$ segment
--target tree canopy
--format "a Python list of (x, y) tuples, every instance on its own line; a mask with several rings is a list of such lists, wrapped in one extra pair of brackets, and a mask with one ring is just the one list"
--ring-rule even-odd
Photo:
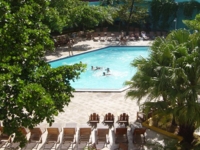
[(128, 23), (137, 23), (139, 24), (145, 21), (145, 20), (148, 15), (147, 10), (147, 6), (145, 5), (145, 1), (143, 0), (122, 0), (120, 7), (119, 14), (119, 18), (123, 21), (127, 22)]
[(194, 139), (193, 133), (200, 125), (200, 105), (198, 101), (198, 97), (200, 86), (200, 41), (200, 37), (198, 32), (190, 33), (188, 30), (180, 29), (171, 32), (165, 39), (161, 37), (157, 37), (150, 48), (151, 54), (147, 59), (141, 57), (133, 61), (132, 66), (136, 66), (138, 70), (131, 80), (125, 83), (131, 87), (126, 93), (126, 97), (137, 98), (139, 103), (143, 97), (147, 97), (142, 105), (148, 110), (153, 109), (155, 114), (161, 114), (163, 118), (172, 114), (174, 122), (179, 126), (179, 132), (178, 134), (182, 136), (187, 143), (191, 144)]
[[(71, 18), (73, 18), (73, 21), (72, 26), (75, 27), (80, 26), (80, 25), (84, 28), (91, 28), (99, 25), (100, 23), (107, 22), (111, 24), (113, 23), (113, 15), (114, 15), (116, 10), (115, 9), (111, 7), (95, 6), (83, 5), (81, 5), (74, 8), (73, 7), (72, 14)], [(75, 16), (75, 17), (72, 16), (76, 15)]]
[(148, 8), (144, 0), (101, 0), (100, 3), (101, 5), (106, 6), (110, 6), (116, 8), (115, 18), (120, 21), (124, 24), (126, 25), (127, 31), (128, 33), (129, 25), (130, 23), (134, 23), (138, 25), (144, 24), (148, 15), (147, 10), (148, 12)]
[(1, 42), (0, 52), (0, 120), (4, 127), (4, 132), (8, 134), (16, 133), (15, 141), (22, 141), (21, 146), (25, 145), (25, 138), (19, 130), (20, 127), (32, 128), (45, 120), (51, 124), (54, 120), (54, 116), (63, 111), (64, 106), (69, 104), (70, 100), (73, 96), (72, 92), (74, 91), (70, 84), (70, 80), (73, 80), (79, 77), (80, 73), (84, 71), (85, 65), (81, 63), (68, 66), (67, 65), (56, 68), (52, 68), (44, 58), (46, 50), (54, 50), (54, 44), (50, 35), (53, 27), (46, 23), (46, 19), (51, 20), (56, 24), (61, 28), (66, 21), (62, 25), (60, 23), (56, 8), (51, 7), (51, 1), (45, 0), (44, 1), (38, 0), (27, 1), (21, 0), (16, 1), (10, 0), (4, 0), (0, 2), (0, 44)]
[(78, 0), (51, 0), (48, 9), (49, 9), (48, 13), (45, 17), (43, 22), (53, 31), (57, 31), (62, 32), (63, 27), (68, 28), (81, 27), (85, 28), (89, 28), (94, 27), (101, 23), (101, 22), (105, 22), (112, 23), (113, 21), (113, 15), (115, 14), (115, 10), (114, 8), (98, 6), (90, 6), (88, 2), (86, 2)]
[(155, 30), (169, 30), (170, 26), (174, 20), (177, 16), (178, 7), (179, 7), (178, 3), (173, 0), (152, 0), (150, 3), (150, 13), (152, 25), (152, 28)]

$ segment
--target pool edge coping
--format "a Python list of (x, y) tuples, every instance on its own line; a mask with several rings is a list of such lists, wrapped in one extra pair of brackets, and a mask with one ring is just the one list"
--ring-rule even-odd
[(91, 89), (93, 90), (89, 89), (75, 89), (75, 92), (122, 92), (130, 88), (130, 86), (125, 86), (127, 87), (124, 87), (120, 89)]

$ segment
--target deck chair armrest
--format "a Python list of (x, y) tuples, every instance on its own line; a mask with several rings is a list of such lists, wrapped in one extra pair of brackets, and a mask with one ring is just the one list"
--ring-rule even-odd
[(39, 140), (39, 143), (42, 143), (42, 135)]
[(110, 143), (109, 136), (110, 135), (106, 134), (106, 143), (109, 144)]
[(12, 143), (14, 141), (15, 135), (13, 134), (12, 133), (9, 137), (9, 143)]
[(47, 130), (45, 127), (42, 131), (40, 128), (42, 134), (44, 134)]
[(47, 131), (46, 127), (42, 132), (42, 134), (39, 140), (39, 143), (42, 143), (42, 138), (43, 134)]
[(13, 139), (13, 136), (15, 135), (10, 135), (8, 139), (8, 143), (12, 143)]
[(28, 143), (32, 143), (33, 141), (38, 143), (42, 143), (42, 136), (41, 136), (38, 141), (35, 141), (31, 139), (31, 136), (28, 141), (30, 142)]
[(76, 135), (74, 135), (74, 139), (72, 143), (75, 144), (76, 142)]
[(60, 143), (60, 137), (58, 135), (58, 139), (56, 143)]
[(80, 143), (81, 141), (80, 132), (78, 135), (77, 141), (78, 140), (77, 142)]

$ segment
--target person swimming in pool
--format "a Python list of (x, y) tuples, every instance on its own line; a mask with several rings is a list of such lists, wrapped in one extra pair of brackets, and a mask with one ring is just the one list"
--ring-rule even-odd
[(107, 71), (108, 74), (110, 71), (110, 69), (108, 68), (104, 70)]
[(108, 76), (112, 74), (103, 72), (103, 76)]
[(96, 70), (100, 69), (104, 69), (101, 67), (96, 66)]
[(102, 67), (100, 67), (96, 66), (96, 68), (93, 66), (91, 66), (91, 68), (93, 71), (102, 69)]

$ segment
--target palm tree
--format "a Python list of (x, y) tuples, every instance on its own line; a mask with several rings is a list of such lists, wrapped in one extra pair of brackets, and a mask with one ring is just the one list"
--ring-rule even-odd
[(151, 53), (148, 59), (140, 58), (133, 61), (132, 65), (138, 68), (138, 70), (131, 80), (124, 83), (130, 86), (130, 88), (125, 95), (128, 97), (137, 98), (139, 103), (143, 97), (147, 96), (147, 98), (143, 105), (149, 110), (150, 108), (154, 108), (156, 114), (160, 114), (164, 117), (170, 114), (174, 115), (173, 116), (174, 122), (176, 122), (179, 127), (179, 135), (183, 136), (185, 141), (191, 144), (194, 138), (193, 134), (195, 130), (200, 124), (200, 106), (198, 102), (198, 96), (200, 84), (200, 39), (198, 33), (189, 34), (191, 33), (186, 30), (177, 30), (172, 32), (168, 35), (166, 39), (160, 38), (156, 38), (151, 47)]

